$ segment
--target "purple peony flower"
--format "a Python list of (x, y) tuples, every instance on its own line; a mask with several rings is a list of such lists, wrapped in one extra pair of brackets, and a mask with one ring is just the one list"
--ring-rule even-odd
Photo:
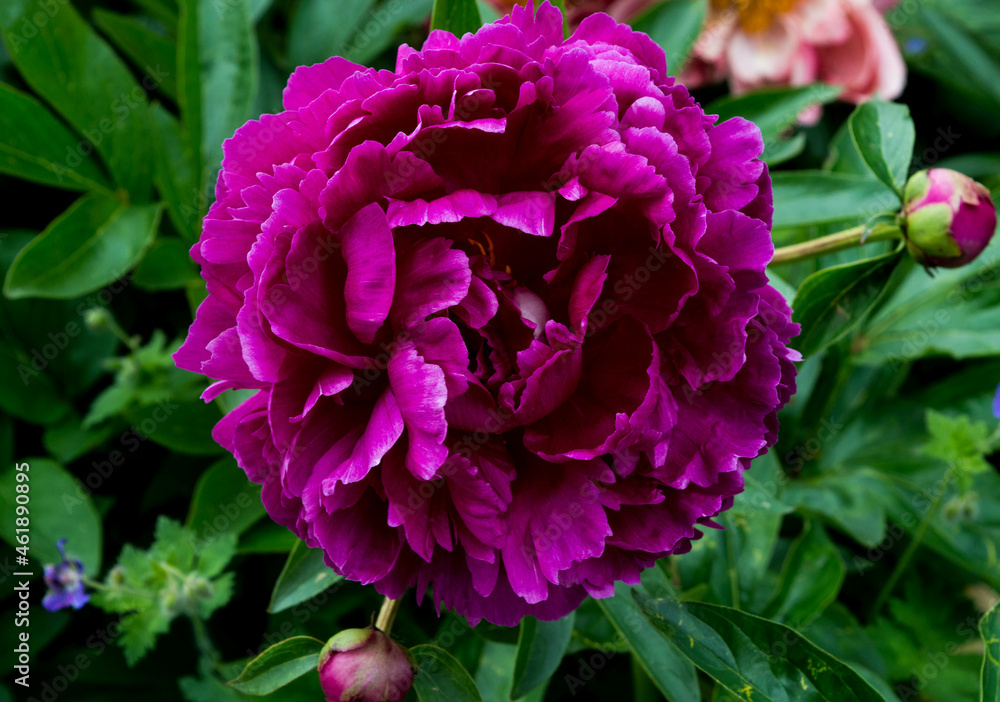
[(461, 39), (434, 31), (420, 51), (402, 45), (395, 72), (366, 69), (338, 58), (294, 72), (284, 93), (285, 112), (248, 123), (227, 141), (214, 204), (193, 252), (210, 291), (176, 360), (180, 366), (218, 379), (205, 398), (234, 387), (259, 390), (217, 425), (214, 435), (258, 484), (270, 516), (325, 553), (332, 569), (396, 599), (411, 587), (474, 621), (516, 624), (525, 614), (553, 620), (576, 608), (586, 595), (609, 597), (617, 580), (633, 583), (658, 557), (683, 552), (743, 488), (743, 471), (776, 440), (776, 413), (793, 392), (796, 354), (785, 345), (797, 331), (786, 304), (764, 276), (770, 256), (771, 189), (758, 128), (741, 118), (717, 124), (666, 71), (664, 52), (652, 40), (603, 14), (592, 15), (565, 41), (560, 13), (548, 4), (522, 9)]
[(62, 559), (61, 563), (44, 567), (44, 579), (49, 589), (42, 601), (43, 607), (51, 612), (68, 607), (75, 609), (80, 609), (89, 601), (90, 597), (85, 591), (83, 582), (84, 568), (80, 561), (68, 559), (65, 550), (66, 539), (61, 539), (56, 543)]
[(328, 702), (397, 702), (405, 698), (413, 683), (414, 669), (406, 650), (382, 632), (373, 628), (343, 630), (329, 640), (320, 653), (318, 670), (321, 686)]

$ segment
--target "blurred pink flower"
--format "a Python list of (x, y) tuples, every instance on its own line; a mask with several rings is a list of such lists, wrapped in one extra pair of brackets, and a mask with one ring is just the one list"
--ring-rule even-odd
[(712, 0), (709, 19), (695, 46), (692, 59), (682, 74), (682, 81), (691, 88), (728, 78), (733, 92), (737, 94), (762, 86), (787, 85), (804, 85), (817, 82), (843, 86), (842, 100), (858, 103), (876, 96), (890, 101), (902, 93), (906, 76), (905, 66), (897, 44), (882, 14), (893, 4), (893, 0)]

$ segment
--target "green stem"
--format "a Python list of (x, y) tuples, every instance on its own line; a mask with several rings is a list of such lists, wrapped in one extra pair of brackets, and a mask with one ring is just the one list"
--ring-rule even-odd
[(218, 669), (220, 664), (220, 656), (209, 636), (206, 625), (203, 619), (193, 614), (188, 616), (191, 621), (197, 646), (201, 654), (214, 668)]
[(907, 568), (911, 559), (919, 547), (930, 525), (940, 508), (944, 497), (948, 491), (949, 484), (952, 478), (953, 471), (950, 467), (945, 474), (940, 489), (933, 499), (924, 517), (920, 523), (910, 542), (887, 581), (877, 596), (868, 619), (872, 622), (879, 613), (901, 577)]
[(383, 602), (374, 626), (388, 636), (390, 632), (399, 609), (401, 605), (402, 599), (393, 599), (386, 597)]
[(861, 225), (839, 232), (800, 243), (777, 248), (769, 265), (782, 265), (837, 252), (869, 243), (898, 239), (902, 237), (902, 231), (898, 226), (887, 224), (876, 224), (875, 226)]

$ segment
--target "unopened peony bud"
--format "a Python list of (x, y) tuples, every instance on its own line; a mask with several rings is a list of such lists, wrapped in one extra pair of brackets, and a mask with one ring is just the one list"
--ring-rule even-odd
[(320, 653), (318, 669), (321, 685), (328, 702), (398, 702), (404, 698), (412, 685), (414, 674), (413, 666), (406, 650), (383, 633), (374, 628), (343, 630), (330, 639)]
[(994, 233), (997, 222), (996, 211), (988, 190), (982, 185), (962, 174), (948, 169), (932, 169), (915, 173), (906, 184), (904, 212), (908, 248), (916, 260), (925, 266), (955, 268), (970, 263), (984, 250)]

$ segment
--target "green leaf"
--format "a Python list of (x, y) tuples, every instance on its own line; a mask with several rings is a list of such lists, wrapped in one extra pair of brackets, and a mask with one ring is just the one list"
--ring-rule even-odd
[(511, 699), (518, 699), (539, 687), (555, 673), (565, 653), (571, 637), (575, 618), (572, 614), (554, 622), (540, 621), (531, 615), (521, 621), (511, 695)]
[(324, 645), (322, 641), (306, 636), (297, 636), (285, 640), (272, 646), (248, 663), (240, 675), (228, 684), (240, 692), (251, 695), (267, 695), (284, 686), (301, 676), (317, 668), (319, 655)]
[(984, 646), (984, 655), (981, 676), (981, 702), (1000, 702), (1000, 602), (987, 612), (978, 623)]
[(48, 453), (62, 463), (69, 463), (94, 450), (112, 437), (116, 432), (116, 428), (110, 424), (91, 430), (82, 429), (80, 416), (73, 413), (58, 424), (46, 427), (43, 437), (43, 446)]
[(931, 8), (924, 8), (923, 12), (925, 25), (950, 60), (954, 62), (956, 71), (965, 79), (971, 82), (979, 92), (989, 96), (994, 103), (1000, 104), (1000, 85), (996, 79), (1000, 66), (1000, 61), (995, 60), (988, 52), (984, 50), (970, 33), (946, 14)]
[(48, 377), (32, 367), (30, 358), (25, 354), (17, 355), (12, 348), (0, 344), (0, 408), (12, 415), (37, 424), (49, 424), (58, 420), (70, 410), (70, 406), (61, 395)]
[(901, 104), (871, 101), (858, 106), (849, 118), (849, 127), (852, 138), (866, 164), (880, 181), (895, 192), (901, 193), (907, 178), (909, 166), (913, 157), (913, 150), (915, 139), (915, 128), (907, 107)]
[[(62, 124), (48, 109), (28, 95), (0, 82), (0, 172), (49, 186), (71, 190), (98, 190), (108, 193), (111, 187), (100, 167), (90, 155), (76, 154), (81, 139)], [(75, 166), (67, 165), (71, 159)]]
[[(102, 156), (116, 183), (124, 187), (135, 203), (149, 202), (152, 168), (147, 153), (147, 94), (116, 53), (96, 34), (69, 3), (60, 3), (57, 12), (47, 12), (47, 0), (9, 0), (10, 4), (0, 19), (12, 59), (26, 83), (87, 139), (78, 143), (73, 153), (81, 157), (93, 148)], [(25, 38), (19, 29), (25, 24), (37, 28), (37, 36)], [(144, 78), (145, 87), (150, 87), (162, 81), (163, 75), (149, 75)], [(39, 15), (48, 18), (44, 23), (35, 22), (32, 18)]]
[(316, 595), (342, 580), (343, 576), (337, 574), (324, 563), (322, 548), (309, 548), (303, 541), (297, 541), (288, 558), (275, 584), (268, 609), (272, 614), (284, 611)]
[(781, 137), (784, 132), (795, 125), (802, 111), (814, 105), (829, 103), (836, 99), (841, 91), (840, 87), (819, 83), (805, 86), (795, 87), (765, 88), (738, 96), (729, 95), (714, 101), (704, 109), (710, 114), (718, 114), (721, 122), (736, 116), (740, 116), (753, 122), (758, 126), (766, 146)]
[(416, 671), (413, 687), (420, 702), (483, 702), (472, 678), (453, 656), (437, 646), (423, 644), (410, 649)]
[(194, 205), (199, 209), (199, 217), (206, 211), (215, 175), (221, 166), (223, 141), (233, 136), (236, 129), (252, 118), (259, 71), (257, 42), (251, 17), (249, 0), (228, 0), (224, 3), (204, 2), (197, 0), (180, 0), (180, 13), (178, 35), (178, 95), (184, 127), (185, 156), (192, 164), (198, 164), (196, 192), (205, 194), (205, 198), (196, 198)]
[(836, 548), (822, 528), (813, 522), (807, 522), (803, 532), (793, 543), (786, 557), (782, 570), (778, 588), (768, 605), (762, 613), (767, 618), (786, 623), (797, 629), (801, 629), (818, 616), (837, 598), (846, 576), (846, 568)]
[(635, 591), (634, 596), (645, 616), (691, 661), (738, 699), (756, 702), (787, 702), (792, 699), (837, 702), (884, 702), (883, 698), (853, 669), (813, 644), (789, 627), (727, 607), (666, 599), (656, 599)]
[[(12, 466), (0, 475), (0, 502), (3, 506), (3, 512), (8, 518), (0, 522), (0, 536), (13, 547), (17, 545), (14, 517), (16, 505), (16, 485), (25, 484), (29, 485), (30, 556), (44, 564), (52, 564), (62, 561), (56, 543), (63, 538), (67, 539), (66, 550), (71, 557), (81, 561), (87, 574), (95, 575), (100, 570), (102, 547), (102, 526), (100, 517), (90, 498), (90, 493), (68, 472), (54, 461), (38, 458), (18, 460), (18, 465), (28, 463), (28, 471), (16, 471)], [(28, 477), (27, 483), (17, 482), (15, 476), (16, 472), (24, 472)]]
[(132, 402), (136, 395), (136, 385), (134, 377), (121, 375), (115, 383), (104, 390), (93, 401), (87, 414), (81, 422), (81, 428), (87, 430), (110, 418), (119, 415)]
[(83, 197), (50, 224), (45, 231), (20, 251), (7, 274), (3, 293), (11, 298), (36, 297), (66, 299), (93, 292), (120, 278), (138, 262), (151, 244), (159, 225), (161, 209), (158, 205), (124, 206), (116, 200), (95, 194)]
[(812, 275), (803, 282), (795, 296), (793, 320), (801, 325), (801, 333), (792, 344), (806, 357), (813, 355), (840, 339), (858, 325), (882, 297), (893, 273), (904, 254), (899, 247), (896, 251), (854, 263), (845, 264), (822, 270)]
[(297, 4), (292, 18), (289, 33), (289, 61), (293, 66), (310, 65), (324, 61), (333, 56), (343, 56), (357, 30), (361, 26), (375, 4), (375, 0), (358, 0), (341, 4), (337, 9), (336, 21), (330, 21), (330, 5), (328, 0), (303, 0)]
[(840, 470), (832, 474), (822, 474), (814, 478), (801, 478), (790, 483), (783, 497), (785, 501), (796, 506), (807, 515), (821, 517), (868, 548), (872, 548), (884, 539), (886, 534), (886, 515), (884, 503), (885, 484), (874, 471), (863, 469), (848, 472)]
[(172, 99), (176, 99), (176, 80), (177, 50), (174, 42), (162, 35), (152, 31), (140, 22), (130, 17), (106, 10), (97, 7), (93, 14), (94, 24), (142, 71), (149, 75), (157, 75), (162, 77), (156, 88)]
[(900, 199), (872, 178), (848, 174), (808, 171), (783, 171), (772, 174), (774, 194), (774, 228), (781, 228), (845, 222), (863, 222), (875, 214), (897, 211)]
[(931, 279), (922, 268), (915, 268), (866, 326), (863, 338), (859, 340), (857, 362), (873, 365), (887, 363), (895, 370), (907, 362), (930, 356), (948, 356), (959, 359), (1000, 355), (1000, 237), (994, 236), (993, 241), (978, 259), (965, 267), (957, 269), (939, 269)]
[(189, 246), (178, 238), (159, 238), (145, 255), (135, 271), (132, 281), (138, 288), (150, 291), (175, 290), (200, 281), (189, 253)]
[[(511, 702), (512, 679), (517, 653), (516, 645), (481, 639), (482, 649), (478, 656), (478, 662), (475, 668), (475, 682), (484, 702)], [(543, 702), (547, 685), (543, 685), (525, 697), (521, 698), (518, 702)], [(573, 683), (568, 681), (571, 695), (574, 690)]]
[(207, 209), (208, 197), (203, 190), (199, 190), (201, 168), (199, 160), (201, 154), (187, 149), (177, 119), (158, 104), (151, 109), (150, 120), (156, 135), (156, 162), (154, 180), (157, 189), (166, 206), (171, 221), (180, 234), (191, 243), (199, 238), (202, 211)]
[(127, 411), (125, 417), (133, 426), (133, 433), (137, 434), (141, 440), (147, 438), (178, 453), (193, 455), (214, 455), (224, 451), (213, 439), (211, 433), (212, 429), (222, 416), (215, 404), (206, 404), (200, 400), (176, 401), (165, 399), (162, 403), (134, 408)]
[(467, 33), (474, 33), (481, 27), (482, 23), (475, 0), (435, 0), (431, 20), (431, 31), (441, 29), (460, 37)]
[(677, 75), (687, 60), (704, 24), (707, 12), (707, 4), (702, 0), (672, 0), (656, 4), (649, 10), (629, 22), (635, 30), (646, 33), (663, 48), (666, 54), (668, 72), (672, 75)]
[(670, 700), (700, 700), (695, 666), (644, 617), (632, 596), (633, 590), (640, 592), (639, 588), (633, 588), (621, 583), (616, 583), (614, 597), (595, 601), (617, 629), (639, 663), (665, 697)]
[(195, 488), (185, 525), (197, 533), (200, 538), (213, 538), (222, 532), (238, 536), (266, 515), (266, 511), (261, 502), (259, 486), (251, 484), (230, 455), (216, 462), (201, 475)]

